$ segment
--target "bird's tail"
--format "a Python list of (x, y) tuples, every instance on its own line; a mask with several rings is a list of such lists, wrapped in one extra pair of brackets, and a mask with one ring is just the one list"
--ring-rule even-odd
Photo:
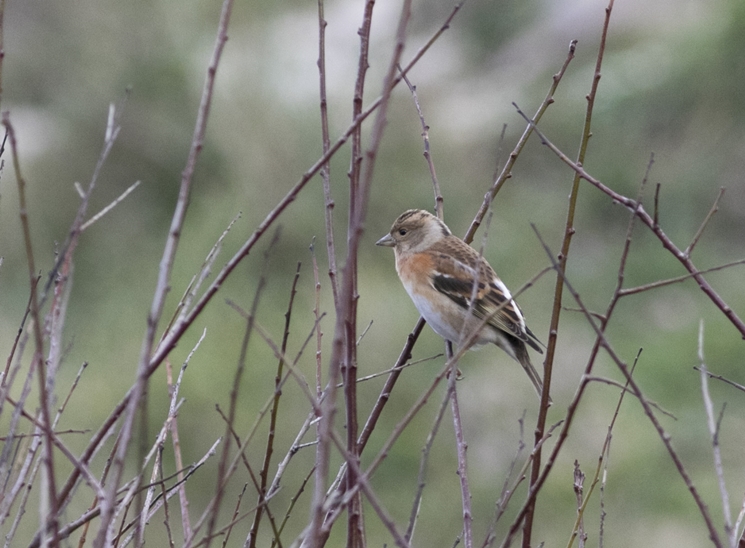
[[(536, 370), (532, 364), (525, 344), (517, 344), (514, 349), (516, 358), (527, 374), (534, 386), (538, 394), (539, 398), (541, 398), (543, 390), (543, 383)], [(550, 397), (548, 402), (551, 402)]]

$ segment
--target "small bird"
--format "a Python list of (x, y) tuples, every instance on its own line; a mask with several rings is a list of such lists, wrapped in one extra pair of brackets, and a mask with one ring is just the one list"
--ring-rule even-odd
[[(473, 347), (494, 343), (523, 366), (540, 397), (543, 384), (529, 358), (526, 344), (542, 354), (536, 338), (527, 326), (522, 312), (513, 299), (508, 289), (485, 259), (461, 239), (454, 235), (442, 221), (427, 211), (414, 209), (403, 212), (396, 220), (389, 233), (377, 241), (376, 245), (394, 248), (397, 274), (417, 309), (434, 331), (446, 340), (457, 343), (464, 337), (466, 341), (476, 329), (483, 325), (474, 342)], [(470, 318), (466, 321), (476, 282), (477, 285)]]

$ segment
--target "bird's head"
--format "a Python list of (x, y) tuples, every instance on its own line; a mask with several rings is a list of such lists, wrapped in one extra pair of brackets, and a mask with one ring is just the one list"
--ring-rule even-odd
[(401, 214), (394, 223), (389, 233), (376, 242), (376, 245), (392, 247), (399, 253), (404, 252), (418, 252), (426, 249), (443, 238), (451, 235), (450, 229), (438, 218), (426, 211), (412, 209)]

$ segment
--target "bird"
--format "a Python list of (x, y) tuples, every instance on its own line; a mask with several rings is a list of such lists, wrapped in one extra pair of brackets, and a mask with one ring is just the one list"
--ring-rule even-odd
[(390, 232), (377, 241), (375, 245), (393, 248), (397, 273), (406, 291), (421, 315), (438, 335), (455, 344), (469, 339), (475, 330), (480, 329), (471, 347), (476, 348), (492, 342), (523, 367), (540, 397), (544, 386), (530, 359), (527, 345), (542, 354), (538, 339), (527, 326), (523, 313), (513, 299), (511, 293), (486, 260), (473, 248), (452, 233), (441, 219), (424, 210), (410, 209), (401, 214), (394, 222)]

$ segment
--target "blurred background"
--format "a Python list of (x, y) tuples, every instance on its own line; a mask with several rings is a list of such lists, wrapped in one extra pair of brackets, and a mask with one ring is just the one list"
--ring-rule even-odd
[[(87, 185), (102, 147), (109, 103), (120, 104), (122, 132), (101, 174), (89, 211), (97, 212), (138, 179), (143, 184), (106, 217), (86, 231), (77, 252), (58, 393), (64, 395), (82, 362), (90, 363), (60, 428), (96, 428), (133, 381), (160, 259), (188, 151), (220, 9), (220, 1), (8, 0), (6, 4), (1, 110), (8, 111), (18, 134), (20, 162), (28, 185), (29, 212), (38, 269), (47, 274), (79, 206), (74, 181)], [(687, 246), (723, 186), (727, 192), (692, 257), (701, 270), (745, 257), (745, 4), (738, 0), (621, 0), (613, 10), (586, 169), (619, 193), (635, 198), (652, 153), (655, 159), (645, 197), (648, 211), (658, 183), (660, 225), (681, 249)], [(540, 127), (569, 157), (576, 157), (606, 4), (599, 0), (469, 0), (440, 40), (410, 74), (430, 129), (431, 149), (445, 201), (445, 219), (455, 234), (464, 234), (493, 178), (525, 126), (511, 102), (530, 114), (538, 107), (566, 56), (570, 39), (579, 40), (577, 52)], [(165, 320), (223, 229), (240, 213), (215, 266), (220, 268), (321, 153), (316, 2), (236, 2), (216, 86), (204, 151), (199, 162)], [(320, 269), (325, 358), (333, 332), (333, 309), (328, 279), (321, 180), (316, 176), (282, 217), (279, 243), (269, 250), (267, 236), (240, 266), (170, 357), (180, 365), (205, 327), (208, 334), (186, 371), (180, 420), (185, 462), (198, 461), (225, 428), (213, 406), (227, 409), (245, 323), (224, 299), (249, 308), (263, 268), (269, 276), (259, 307), (259, 321), (279, 341), (296, 264), (302, 262), (289, 354), (296, 355), (313, 326), (314, 286), (309, 247), (314, 240)], [(623, 299), (609, 327), (609, 340), (628, 363), (643, 348), (635, 376), (649, 397), (677, 418), (660, 417), (718, 525), (723, 521), (696, 364), (699, 320), (704, 320), (706, 360), (711, 370), (742, 384), (745, 353), (741, 336), (691, 280)], [(403, 209), (434, 207), (417, 112), (404, 85), (393, 92), (386, 134), (379, 154), (360, 260), (359, 333), (372, 322), (359, 347), (360, 376), (391, 368), (418, 316), (395, 275), (392, 251), (373, 246)], [(640, 405), (628, 397), (615, 427), (604, 504), (606, 545), (701, 547), (709, 536), (690, 495)], [(519, 420), (525, 412), (524, 440), (530, 442), (538, 408), (533, 389), (518, 366), (497, 348), (485, 348), (462, 359), (459, 391), (468, 442), (476, 538), (483, 538), (520, 438)], [(559, 250), (573, 174), (533, 137), (495, 202), (484, 255), (514, 291), (549, 263), (530, 225)], [(599, 383), (589, 391), (537, 510), (534, 541), (556, 546), (568, 540), (576, 513), (572, 482), (573, 461), (593, 473), (619, 391)], [(629, 213), (583, 183), (567, 275), (592, 310), (603, 312), (614, 288)], [(19, 219), (15, 176), (6, 153), (0, 188), (0, 344), (7, 357), (28, 300), (28, 276)], [(326, 3), (328, 92), (332, 142), (350, 122), (363, 2), (331, 0)], [(432, 453), (416, 546), (452, 546), (462, 526), (451, 421), (447, 416)], [(416, 487), (420, 451), (445, 389), (441, 387), (375, 475), (374, 484), (397, 523), (405, 524)], [(577, 386), (595, 335), (578, 312), (563, 312), (549, 423), (560, 421)], [(726, 402), (720, 435), (733, 514), (738, 513), (745, 487), (742, 447), (745, 428), (743, 394), (719, 382), (710, 383), (717, 410)], [(632, 286), (685, 274), (682, 268), (646, 229), (636, 228), (625, 283)], [(247, 430), (272, 391), (276, 359), (256, 336), (241, 390), (239, 425)], [(378, 96), (391, 51), (401, 2), (376, 2), (365, 105)], [(444, 362), (441, 357), (409, 368), (402, 377), (365, 456), (369, 458)], [(415, 1), (404, 61), (409, 59), (453, 10), (451, 4)], [(518, 299), (533, 331), (547, 342), (554, 278), (545, 276)], [(345, 262), (348, 147), (335, 156), (331, 170), (339, 267)], [(303, 395), (291, 381), (283, 396), (276, 454), (284, 454), (309, 410)], [(742, 265), (706, 277), (739, 316), (745, 316), (745, 274)], [(304, 450), (289, 471), (273, 512), (281, 514), (314, 460), (312, 449)], [(152, 436), (166, 417), (168, 399), (162, 370), (151, 382)], [(359, 415), (366, 418), (383, 382), (381, 377), (359, 385)], [(426, 327), (412, 358), (423, 359), (442, 352), (442, 340)], [(213, 492), (214, 462), (190, 480), (191, 497)], [(588, 545), (597, 545), (600, 509), (596, 498), (587, 513)], [(288, 540), (302, 530), (310, 496), (306, 490), (295, 511)], [(370, 512), (367, 530), (371, 547), (391, 541)], [(613, 363), (601, 354), (596, 374), (621, 379)], [(298, 362), (312, 381), (316, 361), (310, 347)], [(88, 434), (67, 437), (72, 448), (84, 448)], [(262, 430), (248, 454), (260, 458), (264, 435)], [(524, 495), (524, 487), (509, 508), (514, 511)], [(196, 516), (206, 501), (192, 505)]]

